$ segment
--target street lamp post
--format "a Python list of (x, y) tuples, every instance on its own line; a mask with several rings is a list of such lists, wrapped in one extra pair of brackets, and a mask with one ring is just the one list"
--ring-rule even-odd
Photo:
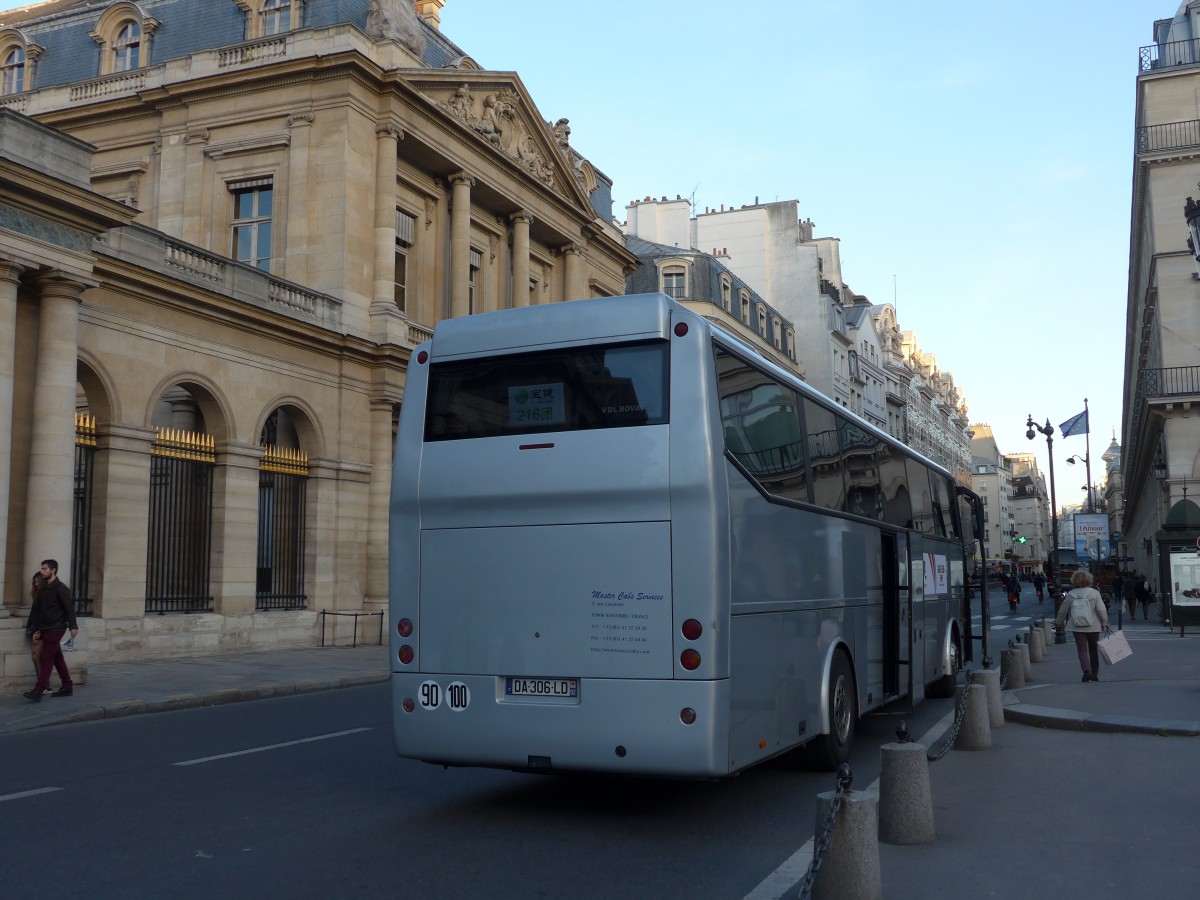
[(1073, 455), (1065, 461), (1069, 464), (1074, 465), (1076, 461), (1082, 459), (1085, 465), (1087, 482), (1085, 489), (1087, 493), (1086, 512), (1091, 513), (1095, 511), (1095, 505), (1093, 501), (1093, 494), (1090, 470), (1090, 453), (1086, 453), (1082, 458), (1077, 455)]
[(1045, 435), (1048, 447), (1051, 501), (1051, 513), (1052, 543), (1048, 556), (1049, 572), (1047, 573), (1053, 585), (1057, 572), (1058, 526), (1053, 455), (1053, 435), (1055, 431), (1048, 418), (1045, 425), (1037, 425), (1030, 414), (1027, 421), (1027, 439), (1034, 440), (1037, 432)]

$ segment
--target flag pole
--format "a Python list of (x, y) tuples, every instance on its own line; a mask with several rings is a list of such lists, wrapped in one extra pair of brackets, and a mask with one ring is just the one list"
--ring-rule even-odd
[(1085, 396), (1085, 411), (1084, 415), (1085, 427), (1085, 463), (1087, 482), (1086, 488), (1087, 494), (1087, 512), (1091, 513), (1095, 512), (1095, 507), (1093, 501), (1093, 497), (1090, 464), (1090, 416), (1088, 410), (1088, 400)]

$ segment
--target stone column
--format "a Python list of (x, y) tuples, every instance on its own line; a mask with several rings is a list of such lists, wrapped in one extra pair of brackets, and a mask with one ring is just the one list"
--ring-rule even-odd
[(29, 466), (25, 537), (25, 563), (23, 571), (34, 572), (43, 558), (55, 558), (60, 564), (60, 576), (65, 582), (70, 576), (73, 527), (75, 408), (76, 399), (79, 307), (84, 284), (61, 276), (50, 276), (40, 281), (40, 319), (32, 410), (33, 424)]
[(8, 535), (12, 434), (13, 397), (15, 372), (17, 291), (23, 267), (0, 259), (0, 618), (9, 617), (8, 603), (15, 608), (21, 604), (20, 595), (9, 597), (6, 592), (6, 554)]
[(89, 633), (89, 643), (92, 650), (112, 649), (123, 641), (136, 641), (141, 639), (141, 620), (145, 617), (149, 510), (152, 451), (155, 429), (101, 422), (98, 427), (95, 478), (96, 492), (93, 507), (93, 539), (99, 561), (95, 614), (105, 620), (104, 646), (96, 633)]
[(476, 181), (466, 173), (460, 172), (449, 177), (452, 187), (451, 203), (450, 266), (449, 280), (450, 296), (449, 316), (453, 318), (469, 315), (469, 301), (468, 290), (470, 255), (470, 217), (471, 189)]
[(529, 276), (530, 272), (529, 253), (530, 224), (533, 218), (523, 210), (510, 216), (513, 228), (512, 237), (512, 307), (529, 306)]
[(368, 496), (366, 587), (365, 609), (369, 603), (373, 611), (387, 607), (388, 595), (388, 565), (390, 496), (392, 475), (392, 430), (393, 400), (389, 397), (377, 397), (370, 401), (370, 458), (371, 466)]
[(253, 615), (255, 606), (258, 524), (259, 474), (262, 448), (256, 445), (230, 442), (218, 455), (215, 474), (212, 529), (211, 588), (214, 598), (214, 611), (225, 616), (229, 621), (226, 626), (227, 631), (239, 629), (232, 617)]
[(394, 305), (394, 278), (396, 227), (396, 182), (398, 141), (404, 137), (402, 131), (390, 123), (383, 123), (376, 127), (375, 215), (374, 220), (374, 275), (373, 304)]
[(287, 151), (287, 178), (288, 194), (286, 227), (288, 236), (284, 259), (284, 271), (279, 274), (293, 282), (306, 283), (309, 277), (309, 237), (312, 230), (310, 221), (313, 217), (313, 200), (311, 194), (312, 126), (315, 117), (312, 112), (304, 111), (287, 116), (287, 124), (290, 134), (290, 144)]
[(583, 246), (578, 243), (572, 243), (563, 247), (564, 263), (564, 300), (586, 299), (587, 295), (586, 290), (581, 284), (582, 278), (582, 270)]

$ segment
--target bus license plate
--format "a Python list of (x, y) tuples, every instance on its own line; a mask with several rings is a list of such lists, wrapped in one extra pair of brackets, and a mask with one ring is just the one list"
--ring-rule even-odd
[(566, 698), (578, 698), (578, 680), (573, 678), (538, 678), (508, 677), (506, 681), (506, 695), (515, 696)]

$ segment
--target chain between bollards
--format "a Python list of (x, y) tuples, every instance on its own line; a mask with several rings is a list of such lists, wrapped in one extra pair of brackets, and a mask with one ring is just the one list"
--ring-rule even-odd
[(842, 762), (837, 771), (835, 793), (830, 809), (822, 822), (821, 833), (815, 842), (813, 858), (800, 888), (797, 900), (809, 900), (816, 876), (822, 862), (822, 856), (828, 848), (832, 834), (836, 826), (836, 818), (845, 796), (849, 792), (853, 779), (852, 772), (848, 764)]
[(956, 712), (956, 716), (948, 739), (944, 747), (936, 753), (927, 753), (928, 762), (935, 762), (945, 757), (954, 744), (965, 717), (969, 692), (973, 677), (972, 673), (968, 668), (965, 672), (965, 682), (961, 702)]

